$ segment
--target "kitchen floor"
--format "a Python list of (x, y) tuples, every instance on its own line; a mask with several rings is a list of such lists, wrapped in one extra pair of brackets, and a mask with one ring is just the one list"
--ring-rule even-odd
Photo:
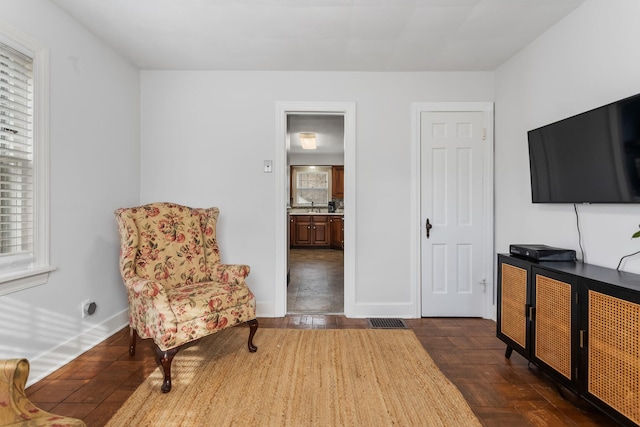
[(289, 254), (290, 280), (287, 290), (287, 314), (342, 314), (344, 310), (344, 251), (333, 249), (291, 249)]

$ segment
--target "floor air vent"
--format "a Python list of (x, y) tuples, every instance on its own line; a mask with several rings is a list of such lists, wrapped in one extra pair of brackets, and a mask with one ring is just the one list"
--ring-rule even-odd
[(370, 328), (377, 329), (408, 329), (408, 327), (404, 321), (404, 320), (396, 318), (368, 318), (368, 323)]

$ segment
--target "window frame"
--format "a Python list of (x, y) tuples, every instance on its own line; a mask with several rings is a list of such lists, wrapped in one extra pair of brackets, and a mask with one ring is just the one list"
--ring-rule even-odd
[[(31, 57), (33, 61), (33, 123), (32, 127), (33, 157), (33, 244), (32, 259), (24, 264), (23, 269), (8, 268), (0, 269), (0, 296), (47, 283), (50, 274), (55, 268), (50, 265), (50, 250), (49, 246), (50, 234), (49, 226), (50, 220), (49, 178), (50, 174), (49, 159), (49, 77), (50, 73), (49, 56), (49, 50), (39, 42), (5, 23), (0, 23), (0, 42)], [(24, 255), (16, 257), (24, 259)]]
[[(327, 202), (332, 200), (332, 170), (331, 166), (314, 166), (297, 165), (291, 166), (292, 180), (292, 202), (291, 206), (294, 208), (299, 208), (312, 207), (311, 203), (298, 203), (298, 174), (303, 173), (318, 172), (327, 174)], [(328, 207), (328, 202), (323, 204), (314, 204), (313, 207)]]

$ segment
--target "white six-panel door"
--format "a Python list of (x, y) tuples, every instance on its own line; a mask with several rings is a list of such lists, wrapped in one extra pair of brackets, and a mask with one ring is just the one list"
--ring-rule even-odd
[(421, 189), (421, 272), (422, 316), (455, 316), (480, 317), (485, 315), (485, 307), (487, 284), (483, 269), (486, 262), (483, 257), (493, 255), (483, 253), (486, 246), (484, 242), (485, 218), (483, 182), (484, 168), (484, 144), (489, 143), (486, 138), (485, 113), (480, 111), (457, 111), (453, 112), (422, 112), (420, 117)]

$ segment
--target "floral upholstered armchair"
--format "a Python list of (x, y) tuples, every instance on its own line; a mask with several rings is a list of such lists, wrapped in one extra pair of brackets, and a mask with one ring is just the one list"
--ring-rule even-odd
[(82, 420), (49, 413), (38, 408), (28, 399), (25, 393), (25, 385), (28, 378), (30, 367), (29, 362), (25, 359), (0, 360), (0, 426), (25, 427), (49, 426), (54, 427), (87, 427)]
[(115, 211), (121, 240), (120, 269), (127, 291), (129, 303), (130, 354), (134, 356), (137, 336), (153, 339), (157, 361), (164, 369), (164, 380), (160, 390), (165, 393), (171, 390), (171, 365), (173, 358), (182, 346), (203, 337), (245, 322), (249, 325), (248, 349), (251, 353), (257, 350), (252, 341), (258, 327), (255, 297), (245, 282), (250, 270), (248, 265), (221, 264), (216, 236), (216, 224), (219, 213), (218, 208), (192, 208), (170, 203), (154, 203), (132, 208), (122, 208)]

